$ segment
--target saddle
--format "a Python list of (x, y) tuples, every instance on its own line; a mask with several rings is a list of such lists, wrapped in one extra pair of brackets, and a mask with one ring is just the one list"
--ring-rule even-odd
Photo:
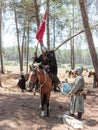
[(50, 71), (50, 69), (48, 65), (41, 65), (41, 64), (37, 67), (39, 67), (39, 69), (45, 70), (48, 74), (50, 77), (53, 83), (54, 76)]

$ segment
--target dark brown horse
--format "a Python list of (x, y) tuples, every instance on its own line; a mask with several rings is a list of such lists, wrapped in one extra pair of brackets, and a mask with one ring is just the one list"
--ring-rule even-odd
[(45, 115), (44, 111), (44, 107), (46, 103), (47, 112), (46, 115), (47, 113), (47, 117), (49, 117), (49, 107), (50, 95), (52, 90), (52, 86), (53, 86), (52, 80), (48, 73), (47, 72), (43, 70), (38, 68), (37, 66), (30, 74), (29, 81), (34, 83), (35, 82), (38, 80), (39, 87), (40, 91), (41, 104), (41, 108), (42, 112), (41, 110), (41, 116), (44, 116)]
[(69, 79), (71, 76), (74, 78), (77, 76), (77, 73), (73, 71), (75, 70), (66, 70), (66, 74), (67, 72), (68, 74)]
[(88, 77), (95, 76), (96, 76), (95, 72), (91, 71), (89, 71)]
[(88, 75), (88, 77), (94, 76), (93, 77), (93, 86), (94, 88), (98, 87), (98, 81), (96, 77), (96, 73), (92, 71), (90, 71)]

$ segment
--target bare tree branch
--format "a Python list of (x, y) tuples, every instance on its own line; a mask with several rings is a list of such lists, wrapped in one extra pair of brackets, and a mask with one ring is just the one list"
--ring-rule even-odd
[[(85, 29), (81, 31), (69, 38), (62, 43), (57, 47), (53, 50), (55, 51), (58, 50), (61, 46), (73, 38), (82, 33), (85, 32)], [(95, 25), (91, 27), (91, 29), (96, 28), (94, 27), (98, 26), (98, 24)]]

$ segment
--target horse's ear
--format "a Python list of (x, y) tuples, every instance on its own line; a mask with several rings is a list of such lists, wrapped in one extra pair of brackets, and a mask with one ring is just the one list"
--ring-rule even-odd
[(41, 64), (39, 65), (38, 66), (39, 69), (43, 69), (43, 67)]

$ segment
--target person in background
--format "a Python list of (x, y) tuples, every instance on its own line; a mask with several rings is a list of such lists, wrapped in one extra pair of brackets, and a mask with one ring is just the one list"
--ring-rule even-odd
[(42, 54), (38, 57), (36, 52), (35, 55), (34, 62), (41, 63), (40, 67), (39, 65), (40, 69), (45, 69), (45, 71), (49, 73), (51, 76), (52, 74), (52, 78), (54, 86), (54, 90), (55, 92), (59, 92), (60, 90), (60, 81), (58, 77), (57, 76), (57, 68), (56, 70), (57, 66), (54, 59), (53, 58), (52, 54), (48, 51), (46, 47), (42, 46)]
[(84, 96), (83, 91), (85, 86), (85, 82), (84, 78), (82, 74), (83, 70), (83, 67), (79, 67), (75, 69), (75, 72), (77, 72), (77, 76), (75, 80), (75, 84), (74, 85), (69, 93), (70, 97), (71, 97), (70, 104), (70, 113), (73, 117), (76, 112), (78, 114), (77, 117), (79, 119), (83, 118), (82, 117), (83, 112), (84, 114)]
[(93, 88), (96, 88), (98, 84), (97, 85), (97, 80), (96, 73), (94, 73), (93, 76)]
[(90, 71), (88, 75), (88, 77), (94, 76), (93, 77), (93, 88), (94, 88), (98, 87), (98, 80), (97, 82), (96, 72), (94, 71)]
[(26, 83), (25, 77), (23, 73), (21, 73), (21, 77), (18, 82), (17, 84), (21, 90), (21, 92), (24, 92), (25, 88), (25, 81)]

